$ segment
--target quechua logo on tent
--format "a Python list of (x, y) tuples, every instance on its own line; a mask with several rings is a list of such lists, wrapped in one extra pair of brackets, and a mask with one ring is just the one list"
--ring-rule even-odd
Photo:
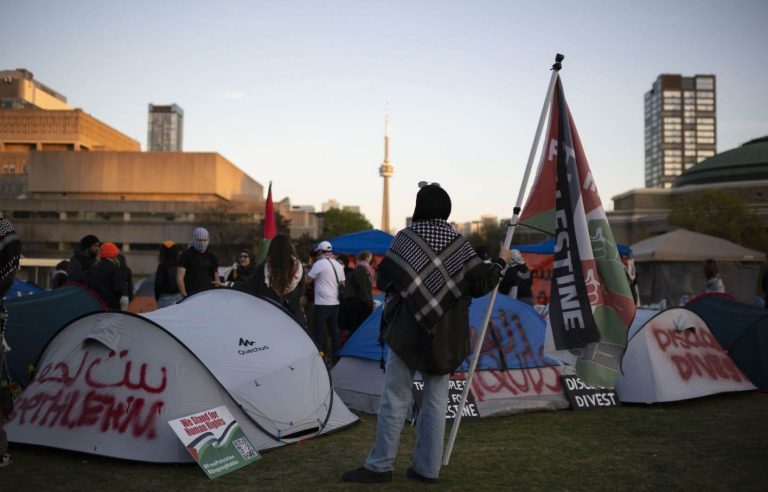
[(266, 345), (261, 346), (257, 346), (256, 342), (248, 339), (240, 338), (239, 341), (239, 347), (251, 347), (245, 350), (241, 349), (237, 351), (241, 355), (245, 355), (262, 351), (269, 350), (269, 347)]

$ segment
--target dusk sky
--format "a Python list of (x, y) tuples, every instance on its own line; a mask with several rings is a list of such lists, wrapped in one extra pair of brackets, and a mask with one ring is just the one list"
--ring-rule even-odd
[(388, 106), (391, 126), (391, 158), (395, 171), (391, 184), (391, 225), (399, 230), (412, 211), (418, 180), (438, 181), (453, 198), (452, 220), (469, 221), (486, 214), (510, 217), (544, 97), (555, 52), (566, 54), (562, 76), (565, 92), (605, 207), (612, 208), (612, 196), (644, 185), (643, 96), (660, 73), (717, 75), (717, 151), (724, 151), (768, 133), (768, 1), (581, 1), (575, 2), (459, 1), (78, 1), (6, 0), (0, 3), (0, 69), (28, 68), (38, 80), (68, 97), (68, 101), (147, 146), (147, 104), (179, 104), (184, 110), (184, 151), (217, 151), (266, 187), (271, 179), (276, 200), (289, 196), (293, 205), (319, 205), (332, 197), (344, 205), (358, 205), (375, 227), (380, 225), (382, 181), (377, 172), (383, 157), (384, 114)]

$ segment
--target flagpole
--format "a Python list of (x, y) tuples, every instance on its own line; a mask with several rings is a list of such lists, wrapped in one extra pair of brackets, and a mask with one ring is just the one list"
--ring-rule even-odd
[[(559, 73), (564, 56), (558, 53), (555, 58), (555, 62), (552, 66), (552, 73), (539, 120), (515, 206), (513, 210), (513, 215), (508, 224), (504, 244), (504, 248), (509, 248), (517, 225), (525, 192), (546, 118), (553, 96), (553, 90)], [(444, 454), (443, 461), (444, 466), (448, 465), (453, 447), (471, 386), (471, 384), (485, 337), (490, 317), (498, 290), (498, 284), (490, 293), (479, 336), (476, 340), (475, 347), (463, 390), (462, 397), (454, 422)]]

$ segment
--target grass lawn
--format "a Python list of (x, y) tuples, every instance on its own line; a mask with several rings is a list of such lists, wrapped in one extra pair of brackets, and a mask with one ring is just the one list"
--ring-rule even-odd
[[(647, 406), (635, 406), (578, 412), (566, 411), (527, 414), (462, 423), (450, 465), (444, 467), (438, 487), (419, 484), (405, 478), (414, 440), (414, 429), (406, 426), (392, 484), (365, 487), (371, 490), (535, 490), (768, 490), (768, 394), (752, 392), (713, 396), (684, 402)], [(326, 437), (313, 439), (265, 453), (259, 462), (211, 482), (197, 465), (156, 465), (130, 462), (65, 451), (10, 444), (16, 463), (0, 471), (0, 490), (6, 492), (60, 490), (315, 490), (362, 489), (339, 481), (342, 473), (361, 464), (375, 434), (375, 416), (362, 415), (362, 423)]]

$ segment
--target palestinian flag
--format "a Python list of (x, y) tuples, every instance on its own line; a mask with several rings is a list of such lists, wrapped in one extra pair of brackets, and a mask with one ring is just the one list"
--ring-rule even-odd
[(272, 185), (270, 180), (268, 191), (268, 194), (265, 207), (265, 212), (263, 226), (262, 259), (266, 258), (267, 252), (272, 239), (277, 235), (277, 228), (274, 210), (271, 185)]
[(520, 224), (552, 234), (555, 238), (554, 265), (551, 286), (549, 319), (545, 349), (549, 354), (575, 366), (579, 377), (591, 386), (613, 387), (627, 342), (627, 332), (635, 314), (635, 307), (623, 266), (574, 123), (566, 102), (561, 80), (558, 75), (550, 108), (549, 129), (544, 144), (536, 180), (520, 218)]

